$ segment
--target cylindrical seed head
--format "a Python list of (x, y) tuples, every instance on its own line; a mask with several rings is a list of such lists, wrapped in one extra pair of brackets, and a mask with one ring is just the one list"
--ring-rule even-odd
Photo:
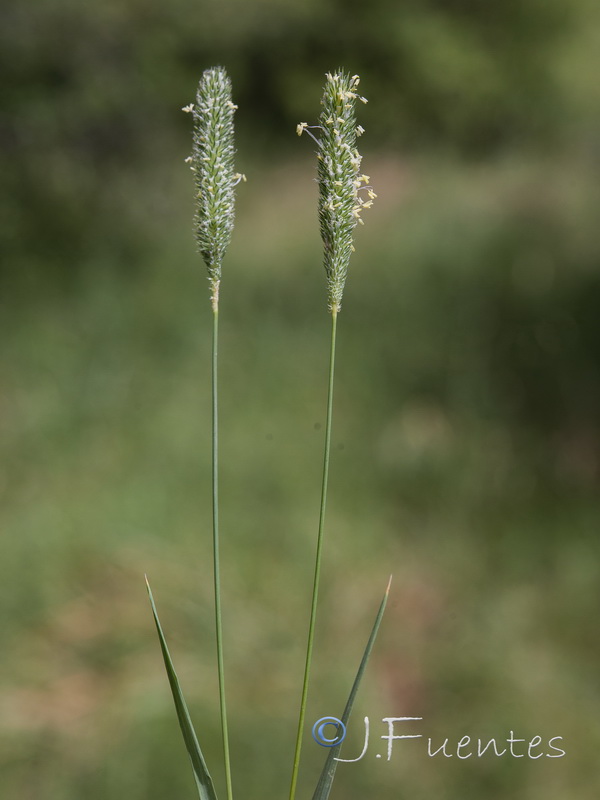
[(207, 266), (211, 291), (211, 299), (214, 309), (218, 304), (218, 295), (223, 256), (230, 242), (234, 223), (234, 187), (242, 176), (234, 174), (234, 129), (233, 120), (236, 107), (232, 102), (231, 83), (223, 67), (216, 67), (205, 71), (199, 83), (195, 105), (185, 108), (193, 113), (193, 148), (190, 162), (194, 174), (196, 197), (195, 232), (198, 248)]
[[(323, 109), (319, 120), (317, 145), (319, 196), (318, 209), (321, 233), (324, 245), (324, 263), (327, 279), (329, 309), (336, 314), (340, 308), (350, 257), (353, 250), (353, 231), (360, 219), (361, 209), (370, 207), (374, 192), (367, 186), (369, 178), (360, 174), (361, 156), (356, 147), (356, 138), (363, 133), (362, 127), (357, 127), (355, 109), (357, 99), (367, 101), (355, 92), (359, 82), (358, 75), (350, 76), (342, 71), (327, 75), (322, 102)], [(365, 202), (359, 190), (367, 188), (370, 200)], [(297, 128), (299, 133), (309, 126), (303, 124)]]

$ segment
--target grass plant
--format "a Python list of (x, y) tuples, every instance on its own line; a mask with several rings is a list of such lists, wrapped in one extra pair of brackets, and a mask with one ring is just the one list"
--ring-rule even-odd
[[(356, 121), (356, 101), (368, 102), (356, 92), (360, 77), (338, 71), (327, 74), (319, 123), (313, 127), (301, 122), (296, 129), (299, 135), (306, 131), (317, 145), (319, 196), (318, 213), (324, 249), (324, 264), (327, 281), (327, 304), (331, 317), (327, 403), (320, 506), (305, 663), (289, 797), (294, 800), (297, 787), (314, 642), (322, 561), (331, 446), (337, 322), (351, 254), (354, 250), (353, 233), (364, 209), (370, 207), (376, 195), (369, 185), (369, 177), (359, 172), (362, 158), (355, 143), (364, 130)], [(233, 798), (226, 700), (220, 575), (218, 405), (218, 339), (219, 297), (223, 256), (230, 241), (234, 223), (234, 188), (245, 176), (234, 172), (234, 146), (233, 117), (236, 107), (232, 100), (231, 84), (224, 69), (219, 67), (206, 70), (199, 84), (196, 101), (183, 109), (194, 116), (194, 141), (192, 155), (187, 159), (194, 174), (196, 197), (195, 228), (198, 249), (207, 266), (213, 317), (212, 335), (212, 506), (214, 606), (220, 714), (227, 799)], [(216, 800), (216, 794), (167, 645), (150, 586), (147, 582), (151, 606), (182, 735), (190, 758), (200, 800)], [(390, 578), (339, 725), (345, 728), (381, 622), (390, 588)], [(312, 800), (327, 800), (333, 782), (342, 738), (330, 749)]]
[(320, 120), (316, 127), (301, 122), (296, 129), (299, 136), (306, 130), (317, 145), (319, 196), (318, 210), (321, 234), (324, 247), (324, 265), (327, 279), (328, 307), (331, 314), (331, 331), (324, 452), (319, 520), (309, 628), (297, 734), (289, 798), (294, 800), (297, 785), (313, 649), (321, 570), (331, 445), (337, 323), (351, 254), (354, 250), (353, 231), (359, 221), (362, 208), (370, 206), (375, 195), (371, 188), (366, 188), (370, 198), (365, 201), (360, 190), (368, 185), (369, 177), (360, 174), (361, 157), (356, 147), (356, 139), (364, 130), (357, 126), (355, 108), (357, 98), (366, 103), (366, 99), (356, 93), (359, 78), (340, 71), (326, 76)]
[[(195, 231), (198, 249), (207, 266), (213, 319), (211, 368), (212, 398), (212, 500), (213, 568), (215, 623), (220, 712), (227, 798), (233, 797), (225, 686), (220, 568), (218, 441), (218, 346), (219, 294), (223, 257), (230, 242), (234, 224), (234, 188), (244, 176), (234, 173), (234, 133), (233, 118), (236, 107), (232, 100), (231, 83), (224, 69), (217, 67), (205, 71), (199, 83), (195, 104), (187, 105), (183, 110), (193, 115), (193, 152), (187, 160), (194, 175), (195, 192)], [(162, 631), (150, 589), (148, 584), (153, 611), (180, 724), (192, 763), (200, 797), (205, 800), (216, 796), (170, 657)]]

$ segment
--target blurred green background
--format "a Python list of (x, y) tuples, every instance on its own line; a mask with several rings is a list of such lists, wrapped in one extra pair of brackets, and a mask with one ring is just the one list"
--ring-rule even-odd
[[(9, 0), (0, 13), (3, 115), (1, 122), (1, 528), (0, 797), (14, 800), (193, 798), (195, 789), (168, 692), (142, 579), (148, 573), (216, 784), (222, 790), (213, 636), (210, 527), (210, 312), (204, 266), (195, 252), (191, 228), (190, 119), (179, 109), (192, 100), (202, 69), (222, 63), (233, 78), (239, 168), (249, 179), (238, 191), (237, 223), (221, 290), (221, 398), (223, 585), (234, 784), (244, 800), (287, 796), (300, 686), (318, 508), (329, 328), (318, 234), (313, 143), (294, 136), (296, 122), (317, 120), (324, 72), (340, 66), (361, 75), (364, 167), (379, 197), (359, 231), (340, 322), (334, 442), (321, 607), (308, 720), (340, 713), (388, 575), (395, 574), (390, 602), (343, 755), (354, 758), (362, 746), (362, 716), (371, 719), (371, 747), (362, 762), (340, 766), (332, 798), (592, 800), (600, 790), (599, 582), (598, 553), (600, 462), (600, 8), (595, 0), (362, 0), (174, 0), (169, 4), (138, 0)], [(376, 759), (388, 716), (423, 716), (409, 731), (456, 744), (463, 736), (525, 739), (563, 737), (564, 758), (428, 758), (425, 739), (395, 742), (392, 760)], [(299, 797), (310, 797), (325, 753), (307, 735)]]

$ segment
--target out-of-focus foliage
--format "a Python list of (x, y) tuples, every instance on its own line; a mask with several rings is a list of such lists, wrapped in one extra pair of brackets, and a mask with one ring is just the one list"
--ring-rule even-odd
[[(340, 319), (335, 423), (325, 571), (309, 720), (341, 710), (382, 589), (392, 570), (395, 584), (355, 717), (372, 716), (371, 758), (338, 767), (336, 798), (442, 797), (446, 800), (532, 800), (597, 799), (600, 737), (597, 540), (600, 484), (599, 234), (594, 218), (597, 190), (571, 161), (503, 161), (467, 167), (423, 157), (410, 163), (370, 153), (367, 164), (380, 197), (357, 241)], [(7, 797), (159, 800), (172, 792), (191, 797), (192, 779), (175, 720), (143, 586), (143, 572), (149, 573), (210, 771), (221, 787), (210, 577), (209, 301), (205, 275), (186, 214), (192, 181), (184, 171), (179, 188), (181, 216), (134, 280), (96, 263), (78, 292), (9, 308), (0, 320), (4, 384), (0, 430), (3, 545), (0, 563), (0, 602), (5, 649), (0, 678), (0, 793)], [(267, 169), (247, 184), (223, 277), (221, 357), (221, 456), (224, 603), (234, 775), (248, 799), (285, 796), (290, 767), (312, 567), (322, 443), (328, 318), (316, 212), (316, 190), (306, 161), (300, 168)], [(554, 761), (433, 759), (400, 743), (390, 764), (374, 760), (384, 715), (424, 716), (422, 731), (435, 737), (564, 735), (568, 757)], [(312, 791), (324, 753), (308, 738), (302, 791)]]
[[(556, 55), (580, 22), (586, 0), (506, 0), (498, 4), (463, 0), (408, 0), (400, 4), (391, 0), (309, 0), (305, 2), (226, 0), (156, 2), (126, 0), (80, 3), (69, 0), (38, 0), (34, 4), (9, 2), (0, 13), (0, 49), (3, 64), (2, 181), (3, 244), (10, 258), (0, 267), (0, 278), (16, 271), (31, 273), (37, 263), (55, 279), (70, 280), (90, 250), (101, 251), (132, 267), (144, 258), (147, 215), (160, 215), (164, 210), (160, 200), (166, 154), (181, 146), (188, 128), (177, 110), (193, 98), (198, 77), (206, 66), (224, 63), (232, 76), (240, 111), (238, 124), (248, 143), (241, 147), (260, 152), (289, 141), (294, 125), (313, 110), (324, 72), (340, 65), (362, 76), (375, 112), (366, 115), (371, 142), (416, 147), (429, 143), (480, 154), (517, 142), (547, 143), (559, 135), (565, 120), (565, 97), (557, 82)], [(153, 202), (140, 203), (135, 181), (145, 180)], [(147, 172), (154, 161), (157, 174)]]
[[(148, 571), (209, 766), (221, 788), (210, 575), (209, 304), (204, 266), (193, 245), (190, 117), (178, 110), (192, 100), (202, 69), (223, 63), (233, 78), (239, 168), (249, 179), (238, 191), (237, 222), (223, 275), (221, 353), (223, 586), (235, 783), (246, 799), (284, 796), (289, 776), (316, 524), (328, 329), (312, 144), (295, 136), (296, 123), (317, 121), (324, 71), (340, 66), (363, 77), (364, 164), (379, 197), (358, 236), (340, 318), (334, 440), (322, 608), (310, 712), (312, 719), (339, 712), (388, 573), (395, 572), (392, 594), (360, 699), (378, 738), (382, 716), (414, 714), (432, 736), (565, 736), (565, 759), (430, 759), (398, 744), (398, 758), (339, 765), (335, 795), (349, 799), (412, 797), (448, 800), (597, 800), (600, 738), (598, 531), (600, 527), (600, 168), (600, 29), (598, 0), (303, 0), (94, 0), (8, 1), (0, 11), (0, 57), (2, 61), (0, 329), (0, 604), (3, 656), (0, 666), (0, 797), (23, 800), (161, 800), (193, 791), (146, 602), (142, 573)], [(324, 753), (307, 743), (305, 785), (312, 789)]]

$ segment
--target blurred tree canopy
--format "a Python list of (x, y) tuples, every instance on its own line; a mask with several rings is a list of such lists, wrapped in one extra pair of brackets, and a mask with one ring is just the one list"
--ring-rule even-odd
[(110, 249), (121, 262), (132, 265), (143, 257), (148, 225), (131, 210), (130, 196), (140, 193), (132, 184), (155, 165), (155, 180), (188, 129), (178, 109), (192, 99), (201, 70), (215, 63), (224, 64), (233, 76), (241, 139), (259, 154), (292, 139), (289, 131), (315, 107), (323, 72), (341, 65), (362, 75), (374, 111), (366, 113), (371, 143), (406, 147), (439, 146), (456, 148), (464, 153), (488, 153), (516, 142), (549, 142), (560, 132), (562, 101), (554, 66), (555, 55), (573, 27), (579, 5), (560, 0), (505, 0), (498, 4), (473, 0), (373, 0), (369, 4), (355, 0), (253, 0), (154, 3), (147, 0), (107, 0), (85, 3), (70, 0), (37, 0), (33, 3), (8, 3), (0, 13), (0, 43), (5, 114), (1, 125), (3, 191), (0, 197), (6, 253), (2, 276), (35, 272), (35, 263), (64, 274), (67, 261), (72, 274), (86, 252)]

